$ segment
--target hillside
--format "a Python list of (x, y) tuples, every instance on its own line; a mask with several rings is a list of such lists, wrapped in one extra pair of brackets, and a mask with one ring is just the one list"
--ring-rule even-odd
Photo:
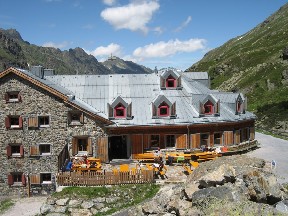
[(130, 74), (134, 73), (137, 74), (150, 73), (154, 72), (151, 69), (141, 65), (139, 65), (131, 61), (125, 61), (117, 57), (112, 56), (102, 63), (103, 65), (114, 73), (121, 74)]
[[(122, 60), (118, 58), (115, 62), (111, 63), (107, 62), (108, 67), (97, 61), (95, 57), (86, 53), (82, 48), (78, 48), (62, 51), (58, 49), (50, 47), (45, 47), (37, 46), (23, 40), (20, 34), (14, 29), (5, 30), (0, 28), (0, 71), (1, 71), (11, 66), (27, 69), (32, 65), (41, 65), (47, 68), (51, 68), (55, 70), (56, 74), (100, 74), (123, 73), (151, 73), (150, 69), (132, 62)], [(111, 70), (109, 67), (110, 64)]]
[(288, 4), (285, 4), (276, 12), (250, 31), (241, 36), (232, 39), (221, 46), (207, 53), (201, 60), (190, 67), (187, 71), (208, 71), (211, 78), (211, 87), (217, 89), (227, 91), (240, 91), (246, 94), (248, 98), (248, 109), (254, 112), (258, 117), (258, 128), (274, 131), (275, 130), (283, 135), (288, 136), (288, 56)]

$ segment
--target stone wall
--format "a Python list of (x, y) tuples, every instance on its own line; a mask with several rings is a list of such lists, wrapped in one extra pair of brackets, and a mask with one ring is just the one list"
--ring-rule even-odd
[[(13, 74), (9, 74), (1, 79), (0, 86), (0, 160), (1, 165), (0, 169), (0, 189), (3, 195), (7, 194), (12, 195), (27, 195), (28, 191), (28, 186), (8, 186), (8, 180), (7, 175), (11, 172), (19, 172), (24, 173), (26, 177), (34, 174), (47, 173), (51, 173), (52, 180), (52, 184), (47, 184), (33, 185), (31, 191), (39, 194), (54, 192), (55, 174), (59, 171), (58, 164), (58, 155), (67, 143), (71, 150), (71, 141), (73, 136), (85, 135), (93, 138), (94, 155), (96, 148), (95, 146), (97, 137), (106, 135), (99, 122), (99, 124), (87, 116), (84, 116), (84, 124), (80, 126), (68, 126), (68, 111), (73, 110), (60, 99), (49, 92)], [(28, 127), (28, 118), (32, 116), (38, 116), (41, 115), (50, 116), (49, 126), (41, 128), (32, 128)], [(6, 129), (5, 124), (5, 117), (9, 115), (16, 115), (22, 116), (24, 126), (20, 129)], [(16, 157), (8, 158), (6, 149), (7, 145), (12, 143), (18, 143), (24, 145), (24, 157)], [(44, 156), (30, 156), (30, 147), (39, 144), (51, 144), (51, 154)], [(11, 91), (20, 91), (22, 102), (6, 103), (5, 98), (5, 93)]]

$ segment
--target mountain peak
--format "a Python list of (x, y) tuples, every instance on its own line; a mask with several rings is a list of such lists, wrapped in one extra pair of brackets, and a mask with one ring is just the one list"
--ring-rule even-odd
[(7, 29), (7, 30), (0, 28), (0, 33), (1, 33), (10, 38), (16, 40), (23, 41), (23, 40), (19, 32), (15, 29)]

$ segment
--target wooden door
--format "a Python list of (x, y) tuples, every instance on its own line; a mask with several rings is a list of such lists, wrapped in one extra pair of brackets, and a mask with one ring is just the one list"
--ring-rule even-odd
[(192, 148), (198, 148), (199, 150), (200, 146), (200, 133), (195, 133), (197, 134), (191, 134), (191, 144)]
[(143, 152), (143, 143), (142, 141), (143, 135), (135, 134), (136, 135), (131, 135), (131, 139), (132, 153), (132, 158), (134, 154), (144, 153)]
[(224, 144), (225, 146), (230, 145), (234, 144), (233, 143), (233, 131), (225, 131), (224, 134)]
[(108, 153), (108, 137), (98, 137), (97, 140), (97, 157), (103, 162), (109, 162)]
[(176, 135), (176, 148), (182, 149), (186, 149), (187, 147), (187, 134), (182, 134), (180, 135)]

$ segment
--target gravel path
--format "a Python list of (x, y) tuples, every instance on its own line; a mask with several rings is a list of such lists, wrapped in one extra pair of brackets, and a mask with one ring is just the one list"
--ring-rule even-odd
[(279, 177), (278, 181), (281, 183), (288, 183), (288, 141), (273, 137), (272, 136), (259, 133), (256, 133), (256, 138), (260, 144), (260, 148), (255, 150), (248, 153), (246, 153), (250, 156), (261, 158), (267, 161), (270, 161), (275, 160), (276, 162), (276, 168), (272, 171)]
[(46, 201), (46, 197), (32, 197), (28, 198), (14, 199), (13, 200), (15, 203), (15, 205), (10, 209), (3, 214), (1, 215), (6, 216), (33, 216), (39, 214), (40, 214), (40, 208), (45, 201)]

